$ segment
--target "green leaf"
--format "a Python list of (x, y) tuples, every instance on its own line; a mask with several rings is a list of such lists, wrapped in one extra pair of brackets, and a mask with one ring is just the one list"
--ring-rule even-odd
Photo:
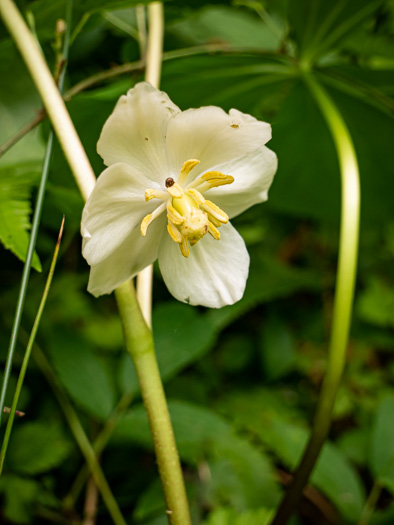
[[(250, 507), (258, 507), (262, 504), (272, 507), (277, 503), (279, 494), (278, 487), (275, 481), (274, 472), (267, 457), (245, 439), (238, 436), (230, 424), (210, 410), (179, 401), (170, 401), (169, 407), (179, 452), (182, 460), (194, 465), (208, 457), (214, 478), (216, 473), (218, 482), (213, 479), (210, 488), (212, 495), (220, 500), (225, 494), (228, 499), (241, 510)], [(145, 409), (141, 406), (133, 408), (122, 420), (115, 431), (113, 438), (116, 442), (133, 442), (151, 450), (153, 446)], [(232, 483), (223, 488), (229, 471), (233, 473)]]
[[(37, 166), (26, 166), (0, 169), (0, 239), (4, 246), (15, 254), (20, 260), (25, 261), (27, 253), (29, 238), (28, 230), (30, 229), (30, 225), (29, 216), (31, 212), (30, 199), (31, 190), (37, 180), (38, 175)], [(41, 265), (36, 253), (34, 252), (32, 261), (32, 265), (37, 271), (41, 271)]]
[(282, 377), (294, 368), (296, 360), (295, 345), (292, 334), (285, 323), (278, 318), (270, 317), (267, 321), (262, 329), (261, 336), (261, 349), (260, 349), (263, 371), (266, 376), (269, 380), (274, 380)]
[(384, 327), (394, 327), (394, 289), (379, 279), (372, 276), (363, 292), (359, 296), (357, 303), (357, 313), (361, 319), (372, 324)]
[(380, 402), (377, 409), (374, 426), (372, 432), (372, 437), (370, 453), (370, 462), (371, 468), (378, 482), (394, 493), (394, 442), (393, 438), (394, 432), (394, 393), (383, 398)]
[(36, 499), (40, 489), (40, 485), (37, 481), (23, 478), (14, 475), (6, 474), (0, 480), (0, 491), (4, 496), (4, 506), (3, 508), (4, 516), (13, 523), (29, 523), (32, 516), (32, 506)]
[(70, 395), (77, 404), (88, 413), (101, 421), (105, 421), (114, 408), (115, 402), (115, 389), (105, 365), (84, 339), (68, 331), (57, 330), (56, 335), (56, 340), (54, 344), (48, 347), (51, 361), (61, 381)]
[(269, 525), (274, 515), (274, 511), (265, 508), (249, 510), (239, 514), (233, 509), (223, 507), (218, 509), (217, 509), (210, 514), (208, 519), (204, 521), (204, 525)]
[(7, 468), (11, 470), (22, 474), (35, 475), (43, 473), (60, 465), (66, 458), (70, 451), (70, 443), (65, 437), (62, 429), (58, 426), (52, 423), (48, 424), (40, 421), (25, 423), (21, 422), (19, 426), (14, 430), (6, 459)]
[[(272, 394), (263, 390), (257, 390), (252, 392), (240, 393), (229, 397), (228, 404), (230, 410), (238, 424), (245, 427), (259, 437), (262, 443), (272, 451), (288, 468), (293, 470), (298, 464), (307, 441), (309, 432), (298, 423), (294, 423), (294, 411), (280, 411), (272, 403)], [(327, 442), (323, 448), (311, 478), (311, 483), (317, 487), (334, 503), (345, 519), (353, 521), (361, 515), (365, 499), (363, 487), (357, 474), (352, 466), (343, 454), (334, 444)]]

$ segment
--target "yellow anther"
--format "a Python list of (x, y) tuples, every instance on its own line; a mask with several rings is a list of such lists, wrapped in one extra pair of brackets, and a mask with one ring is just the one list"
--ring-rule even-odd
[(189, 257), (190, 253), (190, 251), (187, 239), (188, 238), (184, 237), (183, 238), (181, 243), (179, 243), (180, 250), (183, 256), (187, 258)]
[(211, 221), (209, 221), (208, 226), (208, 233), (216, 240), (220, 240), (220, 233), (219, 231), (214, 225)]
[(168, 203), (167, 206), (167, 216), (170, 221), (177, 225), (181, 225), (184, 221), (183, 217), (180, 214), (172, 205)]
[(199, 184), (204, 182), (208, 184), (210, 188), (216, 187), (233, 183), (234, 181), (234, 177), (230, 175), (226, 175), (218, 171), (212, 171), (208, 172), (199, 177), (195, 184), (196, 188)]
[(169, 234), (173, 241), (180, 243), (183, 241), (183, 237), (182, 235), (176, 226), (170, 221), (169, 221), (167, 225), (167, 229)]
[(168, 193), (160, 190), (152, 189), (146, 189), (145, 192), (145, 200), (148, 201), (155, 198), (157, 199), (166, 200), (168, 197)]
[(167, 192), (174, 198), (181, 198), (184, 194), (184, 193), (181, 187), (178, 183), (176, 183), (169, 187), (167, 187)]
[(145, 237), (147, 232), (148, 227), (154, 219), (154, 218), (153, 214), (147, 214), (143, 219), (140, 227), (142, 236)]
[(200, 163), (200, 161), (196, 159), (192, 159), (187, 161), (183, 164), (183, 166), (181, 170), (181, 174), (189, 174), (189, 173), (196, 165)]
[(189, 194), (195, 201), (199, 206), (205, 202), (205, 199), (199, 191), (194, 188), (190, 188), (187, 190), (187, 194)]
[(216, 227), (219, 228), (223, 223), (218, 220), (210, 214), (208, 212), (208, 218), (211, 223)]
[(227, 223), (229, 219), (228, 215), (222, 210), (212, 202), (208, 200), (207, 200), (202, 204), (199, 206), (203, 209), (210, 215), (214, 218), (222, 223)]

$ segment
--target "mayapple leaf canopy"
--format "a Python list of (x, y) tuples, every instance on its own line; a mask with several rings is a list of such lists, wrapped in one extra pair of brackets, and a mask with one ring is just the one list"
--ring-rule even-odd
[(107, 167), (99, 177), (83, 211), (81, 229), (83, 240), (82, 253), (91, 268), (88, 290), (96, 296), (108, 293), (158, 259), (160, 269), (165, 283), (174, 297), (183, 302), (217, 308), (235, 303), (243, 297), (249, 270), (249, 256), (244, 241), (229, 220), (253, 205), (267, 200), (267, 193), (277, 168), (276, 154), (264, 145), (271, 139), (271, 126), (233, 108), (227, 113), (220, 108), (211, 106), (182, 111), (169, 99), (168, 95), (143, 82), (138, 84), (119, 100), (104, 126), (96, 148)]

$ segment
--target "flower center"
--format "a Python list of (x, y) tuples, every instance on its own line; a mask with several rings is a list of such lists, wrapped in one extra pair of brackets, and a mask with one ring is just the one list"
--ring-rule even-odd
[(201, 192), (205, 191), (211, 188), (233, 183), (234, 178), (217, 171), (211, 171), (204, 174), (185, 187), (186, 180), (189, 173), (200, 161), (193, 159), (184, 163), (177, 181), (170, 177), (165, 180), (166, 191), (147, 189), (145, 193), (145, 200), (158, 199), (164, 201), (154, 212), (144, 217), (141, 223), (141, 235), (146, 236), (148, 225), (166, 209), (168, 218), (167, 231), (174, 242), (178, 243), (183, 256), (188, 257), (190, 253), (189, 246), (193, 246), (208, 233), (216, 240), (220, 240), (220, 233), (218, 229), (221, 225), (227, 223), (229, 219), (226, 213), (212, 202), (204, 198)]

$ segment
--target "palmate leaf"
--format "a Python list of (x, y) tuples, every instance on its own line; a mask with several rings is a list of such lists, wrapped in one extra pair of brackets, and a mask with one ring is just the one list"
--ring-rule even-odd
[[(31, 212), (30, 198), (31, 190), (35, 184), (39, 175), (39, 167), (36, 165), (27, 165), (23, 166), (4, 168), (0, 169), (0, 239), (4, 246), (17, 256), (20, 260), (25, 261), (28, 247), (30, 223), (29, 216)], [(41, 265), (38, 256), (34, 253), (32, 261), (32, 267), (41, 272)]]

